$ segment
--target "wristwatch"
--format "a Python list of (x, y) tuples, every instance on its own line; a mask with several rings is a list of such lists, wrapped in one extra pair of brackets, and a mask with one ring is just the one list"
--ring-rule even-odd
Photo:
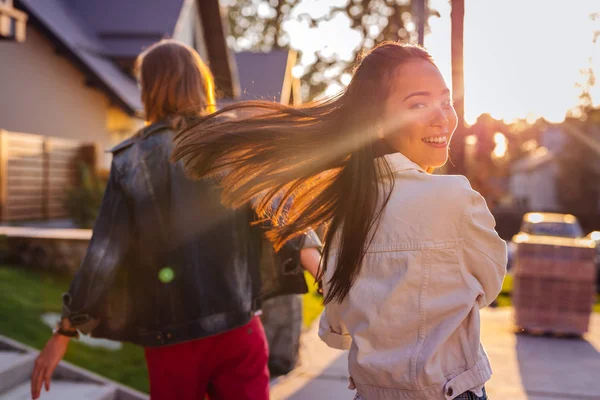
[(78, 330), (74, 329), (68, 330), (63, 327), (62, 323), (63, 319), (61, 319), (57, 324), (55, 328), (52, 331), (53, 334), (59, 334), (70, 338), (74, 338), (78, 339), (79, 338), (79, 334)]

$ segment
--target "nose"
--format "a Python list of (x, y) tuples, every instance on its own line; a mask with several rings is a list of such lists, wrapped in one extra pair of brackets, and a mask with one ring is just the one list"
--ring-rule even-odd
[(438, 106), (439, 107), (435, 107), (432, 111), (431, 121), (431, 125), (434, 127), (447, 128), (449, 124), (449, 120), (447, 115), (446, 115), (445, 111), (442, 107)]

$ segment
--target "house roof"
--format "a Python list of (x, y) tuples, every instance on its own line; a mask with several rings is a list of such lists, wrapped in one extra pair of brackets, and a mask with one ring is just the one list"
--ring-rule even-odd
[(17, 4), (29, 14), (31, 21), (35, 24), (56, 43), (87, 76), (90, 81), (108, 94), (114, 102), (131, 115), (139, 115), (142, 110), (139, 89), (134, 79), (115, 62), (116, 59), (132, 60), (145, 48), (163, 38), (172, 36), (185, 4), (192, 5), (198, 4), (203, 8), (199, 14), (205, 44), (208, 50), (208, 62), (217, 82), (217, 86), (226, 97), (235, 97), (237, 93), (237, 85), (234, 66), (226, 44), (218, 0), (26, 0), (17, 0)]
[(530, 171), (538, 168), (556, 159), (555, 153), (551, 152), (545, 147), (539, 147), (534, 151), (530, 154), (521, 159), (516, 162), (511, 169), (513, 173), (520, 172)]
[(280, 102), (283, 90), (289, 90), (289, 88), (284, 88), (284, 83), (288, 69), (288, 60), (289, 52), (286, 50), (275, 50), (268, 53), (239, 52), (235, 56), (238, 72), (241, 94), (240, 100), (268, 100)]
[(172, 36), (182, 8), (184, 0), (109, 0), (97, 1), (63, 0), (97, 36), (109, 54), (114, 57), (136, 57), (144, 48), (161, 39)]
[(64, 0), (19, 0), (19, 4), (28, 12), (31, 20), (35, 22), (55, 40), (62, 44), (72, 58), (91, 78), (95, 78), (94, 83), (107, 92), (111, 98), (131, 115), (139, 113), (142, 109), (139, 90), (136, 83), (131, 77), (121, 70), (117, 66), (107, 55), (107, 49), (79, 16), (73, 13)]

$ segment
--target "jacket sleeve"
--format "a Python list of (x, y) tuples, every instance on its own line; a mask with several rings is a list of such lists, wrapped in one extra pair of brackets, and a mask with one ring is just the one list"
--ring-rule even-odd
[[(311, 229), (303, 234), (291, 239), (284, 243), (277, 253), (282, 260), (281, 265), (285, 274), (297, 274), (302, 273), (303, 269), (300, 260), (300, 250), (308, 248), (316, 248), (320, 252), (322, 252), (323, 246), (317, 234)], [(262, 226), (265, 231), (271, 229), (273, 225), (271, 220), (268, 219), (262, 222)], [(290, 208), (293, 200), (289, 199), (284, 206), (284, 216)], [(274, 210), (280, 205), (280, 199), (278, 198), (271, 203), (271, 209)], [(258, 200), (254, 200), (251, 207), (255, 208), (258, 204)]]
[(505, 241), (501, 239), (495, 230), (495, 220), (488, 208), (484, 199), (481, 195), (469, 187), (467, 192), (468, 200), (464, 203), (468, 206), (463, 215), (462, 228), (463, 248), (462, 255), (464, 264), (469, 275), (466, 279), (473, 282), (479, 293), (477, 299), (480, 308), (486, 307), (497, 297), (501, 290), (504, 277), (506, 273), (507, 257), (507, 250)]
[(86, 254), (78, 271), (70, 286), (69, 291), (63, 295), (63, 316), (68, 317), (71, 323), (76, 326), (85, 324), (97, 318), (97, 310), (103, 298), (112, 283), (118, 268), (122, 263), (129, 248), (131, 237), (131, 228), (130, 215), (125, 196), (118, 179), (118, 172), (113, 161), (108, 181), (96, 222), (93, 229), (93, 235), (89, 244)]
[(341, 319), (339, 312), (339, 303), (331, 302), (325, 306), (325, 308), (320, 317), (318, 336), (330, 347), (343, 350), (351, 349), (352, 339), (345, 325)]

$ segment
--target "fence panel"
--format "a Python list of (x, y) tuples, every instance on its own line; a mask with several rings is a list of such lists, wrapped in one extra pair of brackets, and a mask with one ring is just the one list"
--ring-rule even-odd
[(0, 129), (0, 217), (2, 221), (8, 221), (59, 218), (68, 216), (63, 204), (67, 190), (77, 186), (77, 165), (79, 160), (88, 161), (89, 147), (77, 141), (32, 134), (11, 132)]

